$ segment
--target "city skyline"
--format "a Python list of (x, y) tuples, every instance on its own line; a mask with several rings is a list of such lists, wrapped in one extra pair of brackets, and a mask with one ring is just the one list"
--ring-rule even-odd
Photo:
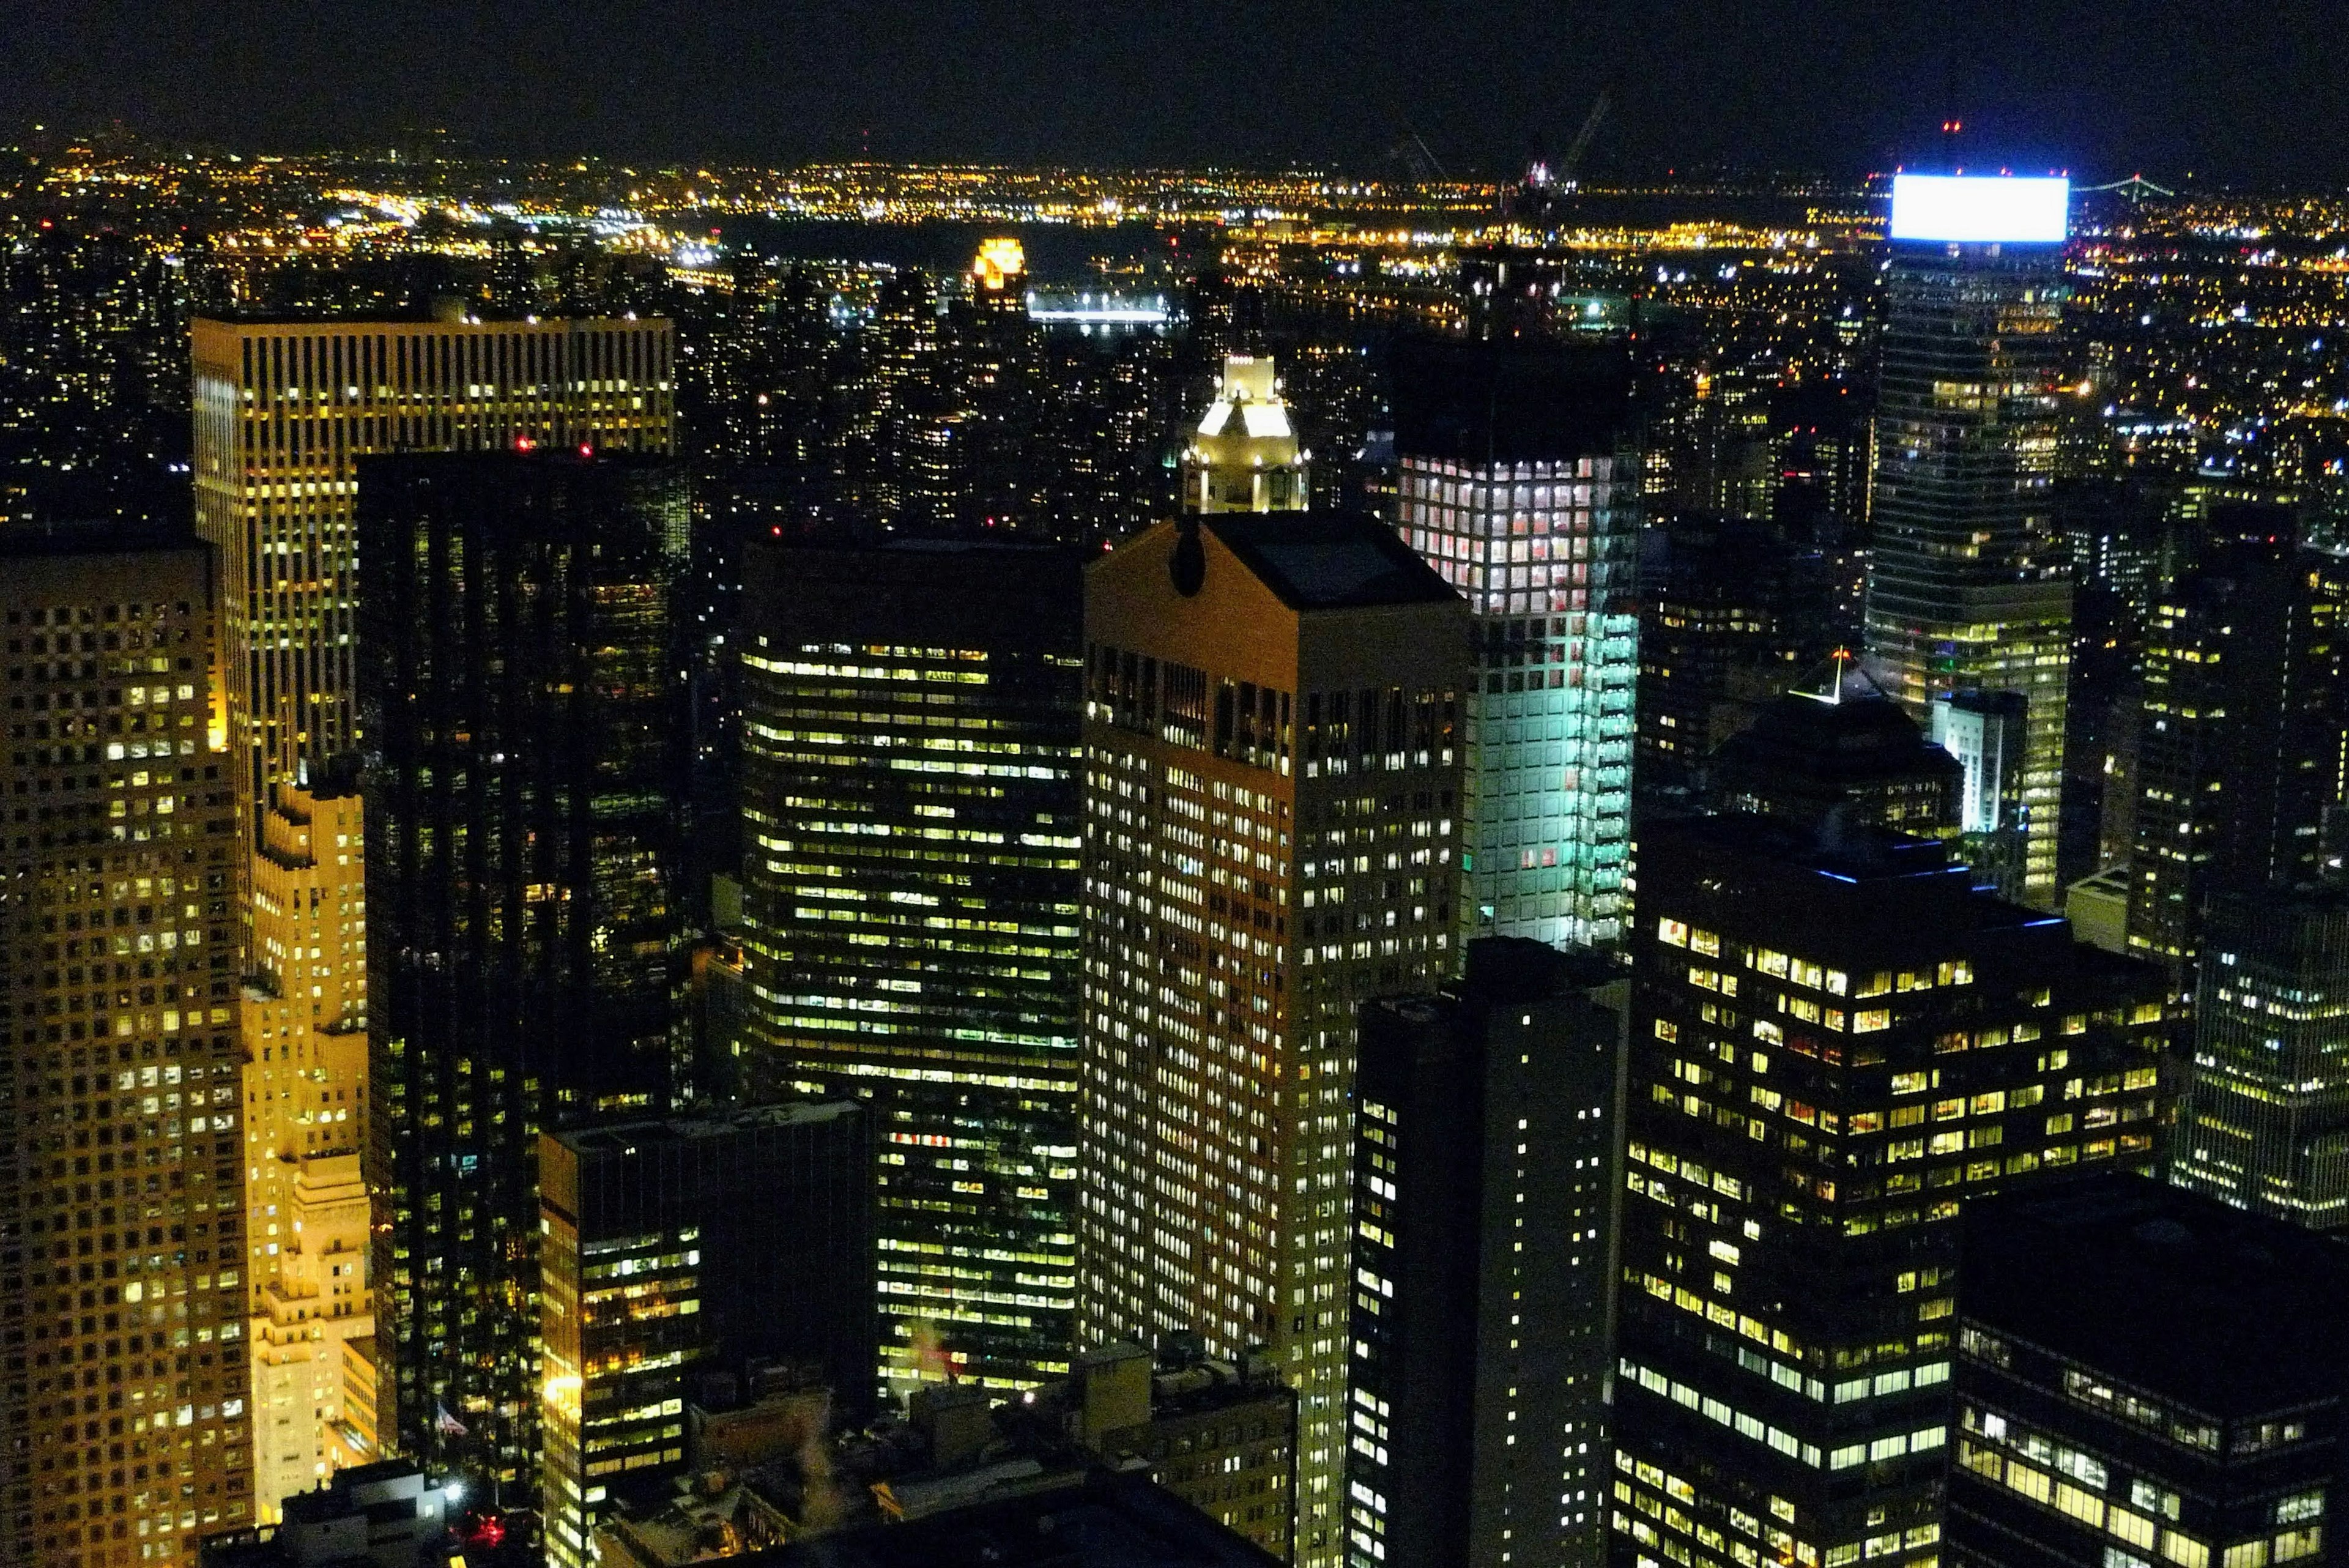
[[(82, 92), (85, 18), (52, 10), (29, 87), (0, 88), (0, 1568), (456, 1568), (1178, 1563), (1340, 1568), (2316, 1568), (2337, 1558), (2349, 1347), (2310, 1344), (2248, 1386), (2290, 1272), (2349, 1274), (2349, 194), (2302, 154), (2282, 195), (2183, 175), (2215, 126), (2243, 150), (2328, 140), (2299, 12), (2230, 30), (2170, 6), (1462, 7), (749, 10), (500, 12), (233, 1), (205, 33), (126, 0), (97, 62), (140, 125), (10, 124), (11, 95)], [(1690, 169), (1726, 127), (1749, 164), (1808, 156), (1834, 175)], [(2119, 181), (2099, 161), (2158, 142), (2180, 160)], [(345, 150), (263, 155), (271, 137), (333, 134)]]

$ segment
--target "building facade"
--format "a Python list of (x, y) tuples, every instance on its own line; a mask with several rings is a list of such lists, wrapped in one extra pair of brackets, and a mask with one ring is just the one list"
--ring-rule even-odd
[(605, 1116), (666, 1112), (678, 1088), (677, 999), (679, 916), (677, 781), (685, 755), (670, 595), (685, 533), (681, 474), (664, 460), (564, 454), (383, 456), (361, 464), (358, 519), (362, 571), (360, 694), (368, 731), (366, 834), (373, 1133), (390, 1210), (373, 1277), (393, 1334), (385, 1349), (401, 1444), (438, 1465), (469, 1464), (500, 1483), (529, 1484), (537, 1449), (535, 1155), (538, 1131)]
[(1400, 534), (1468, 603), (1475, 618), (1477, 671), (1468, 700), (1467, 860), (1470, 894), (1458, 912), (1464, 935), (1521, 936), (1568, 947), (1609, 941), (1619, 932), (1628, 854), (1639, 617), (1635, 590), (1640, 472), (1628, 433), (1629, 374), (1614, 350), (1591, 349), (1572, 358), (1479, 345), (1413, 348), (1396, 360)]
[(2151, 1169), (2164, 1107), (2158, 1070), (2165, 1027), (2158, 975), (2074, 940), (2064, 923), (1974, 890), (1974, 875), (1933, 841), (1857, 831), (1828, 841), (1755, 817), (1708, 817), (1642, 830), (1634, 975), (1611, 1523), (1619, 1563), (1722, 1568), (1756, 1552), (1776, 1561), (1926, 1564), (1940, 1558), (1940, 1479), (1948, 1459), (1961, 1204), (2004, 1189), (2094, 1168)]
[(256, 814), (269, 804), (268, 787), (357, 746), (357, 541), (355, 514), (358, 460), (370, 453), (581, 446), (659, 453), (674, 450), (674, 343), (670, 324), (658, 320), (319, 322), (197, 318), (192, 325), (196, 525), (222, 559), (223, 665), (232, 743), (248, 758), (247, 793)]
[(1954, 1379), (1958, 1411), (1942, 1559), (1959, 1568), (2119, 1568), (2132, 1563), (2282, 1564), (2333, 1561), (2341, 1486), (2344, 1392), (2349, 1384), (2349, 1247), (2147, 1179), (2114, 1176), (1969, 1206)]
[(2322, 1231), (2349, 1231), (2349, 1064), (2343, 1061), (2349, 1034), (2349, 898), (2336, 889), (2220, 898), (2209, 921), (2194, 1011), (2192, 1071), (2184, 1094), (2168, 1174), (2177, 1184), (2244, 1208)]
[(1219, 1359), (1260, 1347), (1300, 1394), (1297, 1562), (1332, 1564), (1340, 1557), (1355, 1008), (1368, 997), (1433, 990), (1453, 969), (1467, 621), (1459, 598), (1382, 524), (1363, 519), (1222, 515), (1157, 526), (1089, 568), (1086, 600), (1085, 871), (1078, 1322), (1081, 1343), (1155, 1343), (1187, 1330)]
[(360, 797), (353, 785), (321, 782), (316, 791), (281, 784), (261, 825), (260, 852), (250, 860), (251, 940), (242, 1015), (250, 1331), (254, 1372), (255, 1500), (258, 1523), (274, 1522), (282, 1499), (316, 1487), (336, 1469), (380, 1459), (371, 1279), (372, 1220), (361, 1157), (370, 1153), (363, 844)]
[(2147, 629), (2132, 825), (2129, 943), (2133, 951), (2165, 967), (2181, 995), (2191, 993), (2208, 905), (2214, 895), (2258, 893), (2317, 878), (2327, 817), (2342, 805), (2349, 709), (2342, 691), (2341, 617), (2349, 597), (2349, 564), (2328, 553), (2298, 546), (2288, 534), (2222, 540), (2199, 568), (2157, 599)]
[(1068, 1371), (1076, 1278), (1081, 558), (1071, 550), (921, 542), (872, 549), (765, 546), (749, 559), (740, 664), (745, 703), (744, 964), (750, 1002), (741, 1069), (753, 1095), (854, 1096), (871, 1100), (880, 1130), (882, 1322), (878, 1333), (893, 1382), (961, 1380), (1017, 1388)]
[(198, 1537), (252, 1523), (236, 976), (236, 816), (243, 797), (218, 722), (212, 553), (191, 538), (130, 536), (110, 530), (0, 537), (0, 607), (9, 714), (0, 846), (0, 1117), (12, 1130), (0, 1146), (0, 1324), (9, 1356), (0, 1396), (0, 1561), (15, 1568), (196, 1563)]
[(1614, 1243), (1624, 1044), (1618, 971), (1596, 958), (1579, 963), (1527, 939), (1485, 939), (1469, 944), (1465, 977), (1434, 997), (1374, 1002), (1363, 1008), (1358, 1075), (1345, 1559), (1350, 1568), (1387, 1563), (1597, 1565), (1607, 1560)]
[(1876, 542), (1866, 605), (1867, 648), (1889, 691), (1923, 724), (1937, 696), (1964, 691), (2020, 692), (2027, 706), (2020, 787), (2024, 845), (2021, 879), (2004, 890), (2041, 908), (2054, 903), (2072, 617), (2066, 547), (2056, 528), (2052, 502), (2062, 348), (2064, 182), (1901, 175), (1895, 187), (1872, 502)]
[(538, 1155), (543, 1287), (536, 1305), (543, 1350), (542, 1492), (547, 1560), (562, 1568), (593, 1563), (595, 1526), (615, 1486), (684, 1473), (689, 1458), (685, 1406), (698, 1371), (789, 1360), (833, 1394), (833, 1416), (853, 1424), (869, 1414), (874, 1380), (874, 1224), (872, 1116), (852, 1102), (782, 1106), (542, 1135)]

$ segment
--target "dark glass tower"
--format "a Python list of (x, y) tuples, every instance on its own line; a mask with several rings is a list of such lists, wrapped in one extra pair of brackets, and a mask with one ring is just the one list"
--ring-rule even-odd
[(2024, 845), (2020, 873), (2001, 890), (2043, 907), (2054, 901), (2072, 597), (2052, 504), (2064, 289), (2062, 182), (1902, 177), (1896, 188), (1874, 480), (1875, 554), (1866, 609), (1867, 646), (1889, 690), (1924, 723), (1934, 698), (1955, 691), (2019, 691), (2027, 701), (2027, 742), (2019, 762)]
[(1484, 939), (1468, 946), (1466, 977), (1439, 995), (1373, 1002), (1362, 1008), (1357, 1090), (1346, 1562), (1353, 1568), (1394, 1564), (1511, 1563), (1544, 1568), (1604, 1562), (1610, 1464), (1607, 1416), (1622, 1030), (1619, 971), (1601, 958), (1567, 955), (1527, 939)]
[(2214, 549), (2199, 569), (2159, 598), (2147, 623), (2133, 824), (2128, 940), (2131, 952), (2165, 965), (2180, 994), (2191, 993), (2208, 902), (2215, 894), (2259, 892), (2314, 879), (2322, 871), (2322, 834), (2342, 796), (2344, 730), (2349, 717), (2341, 685), (2340, 619), (2349, 595), (2349, 562), (2293, 543), (2291, 518), (2278, 510), (2221, 518), (2238, 535)]
[(750, 552), (742, 619), (744, 946), (750, 994), (741, 1075), (755, 1095), (858, 1096), (874, 1101), (881, 1156), (880, 1262), (883, 1363), (892, 1379), (935, 1381), (949, 1376), (1014, 1387), (1067, 1372), (1075, 1289), (1075, 1246), (1081, 560), (1074, 551), (933, 542), (864, 550), (767, 545)]
[(536, 1134), (605, 1116), (667, 1110), (672, 1094), (681, 705), (669, 606), (684, 535), (681, 472), (663, 461), (564, 453), (380, 457), (359, 470), (360, 689), (366, 742), (370, 1019), (379, 1173), (393, 1210), (376, 1277), (391, 1323), (400, 1438), (436, 1464), (471, 1464), (505, 1482), (533, 1480), (539, 1397), (533, 1306), (537, 1280)]
[(1750, 1561), (1921, 1566), (1938, 1558), (1961, 1200), (2087, 1168), (2150, 1169), (2160, 1120), (2161, 981), (2140, 966), (2075, 942), (2065, 924), (1974, 890), (1972, 874), (1933, 841), (1857, 831), (1824, 842), (1764, 818), (1709, 817), (1643, 830), (1633, 969), (1613, 1511), (1619, 1563), (1715, 1568)]

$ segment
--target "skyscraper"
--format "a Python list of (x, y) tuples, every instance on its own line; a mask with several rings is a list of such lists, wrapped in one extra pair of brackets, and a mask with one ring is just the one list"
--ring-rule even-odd
[(259, 1522), (273, 1522), (284, 1498), (316, 1488), (332, 1470), (380, 1459), (371, 1279), (372, 1220), (361, 1157), (371, 1155), (366, 991), (365, 898), (360, 799), (351, 782), (328, 774), (308, 790), (281, 783), (262, 825), (261, 850), (250, 861), (252, 930), (242, 1018), (250, 1332), (254, 1370), (255, 1503)]
[(742, 1067), (752, 1092), (871, 1098), (880, 1147), (881, 1343), (889, 1376), (1017, 1387), (1067, 1372), (1076, 1278), (1081, 558), (1076, 551), (923, 541), (868, 549), (768, 545), (750, 553), (740, 655), (745, 699), (744, 949), (750, 1002)]
[(1933, 841), (1862, 831), (1820, 839), (1764, 819), (1728, 816), (1652, 826), (1641, 834), (1629, 1105), (1612, 1524), (1621, 1562), (1714, 1568), (1759, 1553), (1780, 1562), (1926, 1563), (1938, 1558), (1961, 1200), (2087, 1168), (2151, 1168), (2163, 1107), (2158, 1075), (2164, 1011), (2158, 975), (2072, 940), (2065, 924), (1974, 890), (1972, 874)]
[(2168, 1169), (2172, 1181), (2230, 1203), (2314, 1229), (2349, 1231), (2349, 893), (2329, 889), (2259, 895), (2223, 895), (2214, 902), (2205, 933), (2195, 1005), (2192, 1073), (2185, 1089)]
[(1526, 939), (1485, 939), (1469, 944), (1465, 977), (1436, 996), (1372, 1002), (1362, 1010), (1358, 1079), (1346, 1519), (1347, 1563), (1598, 1565), (1607, 1557), (1610, 1441), (1607, 1427), (1622, 1048), (1619, 971), (1595, 956), (1576, 961)]
[(2321, 842), (2329, 814), (2342, 804), (2349, 708), (2342, 691), (2341, 619), (2349, 599), (2349, 562), (2292, 542), (2289, 517), (2238, 514), (2235, 524), (2280, 525), (2285, 532), (2230, 539), (2212, 550), (2201, 566), (2158, 600), (2147, 625), (2134, 808), (2128, 940), (2132, 951), (2165, 966), (2181, 995), (2192, 992), (2207, 905), (2214, 894), (2261, 892), (2314, 879), (2322, 870)]
[(1185, 448), (1182, 460), (1182, 505), (1187, 513), (1304, 511), (1309, 503), (1309, 455), (1302, 450), (1269, 357), (1232, 356), (1225, 361), (1217, 392)]
[(1565, 946), (1610, 940), (1619, 931), (1628, 850), (1638, 618), (1634, 597), (1640, 478), (1629, 435), (1629, 373), (1619, 349), (1565, 352), (1482, 344), (1412, 346), (1395, 365), (1401, 535), (1471, 606), (1478, 668), (1467, 699), (1466, 897), (1458, 913), (1464, 934), (1521, 936)]
[(238, 1096), (235, 827), (242, 794), (217, 721), (212, 554), (192, 539), (94, 530), (0, 536), (0, 612), (11, 712), (0, 836), (0, 1323), (9, 1358), (0, 1404), (0, 1560), (14, 1568), (195, 1563), (198, 1536), (253, 1522)]
[(674, 449), (673, 335), (668, 322), (596, 318), (562, 321), (310, 322), (200, 318), (191, 323), (197, 531), (219, 550), (223, 576), (223, 661), (232, 746), (249, 756), (247, 788), (255, 815), (267, 806), (269, 784), (295, 780), (297, 763), (323, 763), (356, 746), (357, 465), (365, 454), (393, 452), (501, 450), (534, 444), (662, 452)]
[(1153, 1342), (1190, 1330), (1219, 1358), (1261, 1345), (1300, 1394), (1297, 1561), (1321, 1568), (1340, 1556), (1355, 1008), (1367, 998), (1433, 990), (1453, 969), (1466, 616), (1456, 596), (1382, 524), (1363, 518), (1216, 514), (1154, 527), (1089, 568), (1086, 595), (1085, 857), (1079, 1305), (1081, 1343)]
[(360, 691), (367, 734), (367, 882), (374, 1119), (392, 1210), (374, 1277), (388, 1318), (401, 1441), (438, 1463), (471, 1462), (499, 1480), (530, 1482), (537, 1449), (535, 1141), (538, 1131), (616, 1114), (665, 1112), (677, 1090), (676, 964), (679, 912), (677, 794), (683, 700), (668, 605), (685, 530), (681, 474), (664, 460), (556, 453), (378, 457), (359, 465)]
[(1901, 174), (1895, 179), (1872, 514), (1877, 540), (1866, 608), (1868, 647), (1889, 689), (1923, 723), (1936, 697), (1954, 691), (2017, 691), (2027, 704), (2020, 783), (2024, 844), (2021, 879), (2006, 891), (2044, 908), (2054, 902), (2072, 607), (2064, 545), (2052, 508), (2067, 189), (2065, 181)]
[(1763, 709), (1751, 726), (1716, 750), (1706, 770), (1712, 808), (1771, 816), (1816, 830), (1868, 826), (1926, 836), (1941, 836), (1956, 826), (1961, 766), (1856, 665), (1841, 655), (1831, 660), (1816, 688), (1807, 680)]
[(2275, 1564), (2334, 1561), (2349, 1358), (2349, 1247), (2150, 1181), (2115, 1175), (1968, 1206), (1955, 1385), (1959, 1409), (1942, 1560), (1963, 1568), (2121, 1568), (2136, 1563)]
[(872, 1116), (854, 1102), (771, 1106), (542, 1135), (539, 1148), (542, 1285), (536, 1306), (543, 1348), (543, 1507), (549, 1563), (574, 1568), (594, 1562), (593, 1526), (615, 1486), (679, 1475), (688, 1460), (685, 1403), (697, 1371), (783, 1360), (833, 1393), (833, 1413), (852, 1425), (870, 1413), (874, 1383), (874, 1258)]

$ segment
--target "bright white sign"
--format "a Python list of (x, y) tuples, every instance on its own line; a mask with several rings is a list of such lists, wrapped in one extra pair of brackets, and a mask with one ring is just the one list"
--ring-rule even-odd
[(1995, 176), (1947, 176), (1899, 173), (1894, 179), (1889, 237), (1898, 240), (1969, 243), (2062, 243), (2067, 236), (2068, 179)]

